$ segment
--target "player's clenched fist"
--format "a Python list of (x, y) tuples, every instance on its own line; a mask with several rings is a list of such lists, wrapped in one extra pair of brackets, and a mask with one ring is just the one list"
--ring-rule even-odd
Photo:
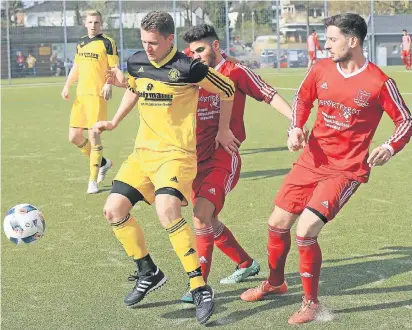
[(109, 131), (113, 130), (115, 127), (115, 125), (110, 121), (97, 121), (93, 126), (93, 132), (99, 134), (100, 134), (104, 131), (108, 130)]
[(305, 146), (306, 142), (306, 140), (304, 132), (299, 128), (293, 128), (289, 133), (289, 135), (287, 143), (288, 148), (291, 152), (295, 152), (301, 149)]

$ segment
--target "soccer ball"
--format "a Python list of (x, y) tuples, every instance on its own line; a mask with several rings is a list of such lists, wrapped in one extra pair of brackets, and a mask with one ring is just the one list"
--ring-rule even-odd
[(39, 239), (44, 235), (45, 229), (45, 221), (43, 215), (39, 209), (32, 205), (28, 204), (18, 204), (9, 210), (4, 219), (4, 230), (5, 234), (10, 241), (16, 244), (27, 243), (32, 243)]

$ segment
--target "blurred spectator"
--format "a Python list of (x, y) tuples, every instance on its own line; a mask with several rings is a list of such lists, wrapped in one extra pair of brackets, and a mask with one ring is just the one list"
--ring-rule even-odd
[(18, 51), (16, 54), (16, 73), (17, 77), (22, 77), (24, 76), (25, 60), (24, 56), (23, 56), (21, 51)]
[(56, 69), (55, 76), (60, 76), (61, 73), (64, 69), (64, 63), (61, 59), (57, 58), (56, 59)]
[(67, 71), (67, 74), (69, 74), (71, 69), (72, 69), (73, 65), (73, 63), (68, 57), (64, 63), (64, 66)]
[(50, 58), (50, 70), (52, 75), (58, 73), (56, 72), (57, 70), (57, 64), (58, 60), (57, 55), (55, 52), (53, 52)]
[(29, 75), (36, 76), (36, 61), (37, 61), (35, 57), (30, 54), (29, 54), (27, 58), (26, 59), (28, 71)]

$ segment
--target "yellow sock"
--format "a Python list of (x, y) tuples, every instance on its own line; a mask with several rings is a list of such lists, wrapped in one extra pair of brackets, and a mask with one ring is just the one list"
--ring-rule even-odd
[(140, 259), (148, 255), (148, 252), (143, 232), (141, 228), (137, 223), (133, 216), (129, 214), (124, 218), (117, 222), (112, 224), (113, 231), (116, 237), (122, 245), (128, 256), (131, 256), (135, 259)]
[(80, 149), (81, 153), (88, 157), (90, 156), (91, 149), (91, 145), (89, 140), (86, 138), (84, 142), (82, 144), (77, 146)]
[(205, 285), (205, 283), (202, 276), (199, 258), (196, 249), (195, 238), (189, 226), (186, 222), (184, 218), (180, 218), (173, 221), (166, 229), (169, 234), (169, 238), (173, 247), (190, 279), (190, 288), (192, 290)]
[(100, 166), (102, 160), (103, 148), (101, 145), (94, 145), (91, 150), (90, 155), (90, 174), (89, 181), (97, 181), (98, 174)]

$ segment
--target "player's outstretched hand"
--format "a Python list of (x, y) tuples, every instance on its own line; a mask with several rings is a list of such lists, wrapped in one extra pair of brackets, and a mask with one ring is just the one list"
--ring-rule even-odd
[(289, 133), (289, 137), (287, 143), (288, 148), (291, 152), (295, 152), (301, 149), (305, 146), (306, 142), (306, 140), (305, 133), (299, 128), (293, 128)]
[(69, 98), (69, 88), (65, 86), (62, 91), (61, 93), (61, 97), (65, 100), (68, 100)]
[(391, 151), (386, 148), (379, 146), (373, 150), (369, 156), (367, 161), (370, 167), (381, 166), (385, 164), (392, 156)]
[(114, 124), (110, 121), (97, 121), (93, 126), (93, 132), (99, 134), (100, 134), (104, 131), (108, 130), (109, 131), (113, 130), (115, 128)]
[(241, 143), (240, 142), (234, 135), (230, 129), (229, 129), (225, 131), (219, 130), (215, 139), (215, 148), (216, 150), (219, 146), (220, 143), (224, 149), (230, 154), (234, 153), (232, 152), (237, 152), (239, 147)]
[(107, 83), (103, 86), (101, 93), (101, 97), (102, 95), (106, 101), (110, 100), (112, 96), (112, 85)]

